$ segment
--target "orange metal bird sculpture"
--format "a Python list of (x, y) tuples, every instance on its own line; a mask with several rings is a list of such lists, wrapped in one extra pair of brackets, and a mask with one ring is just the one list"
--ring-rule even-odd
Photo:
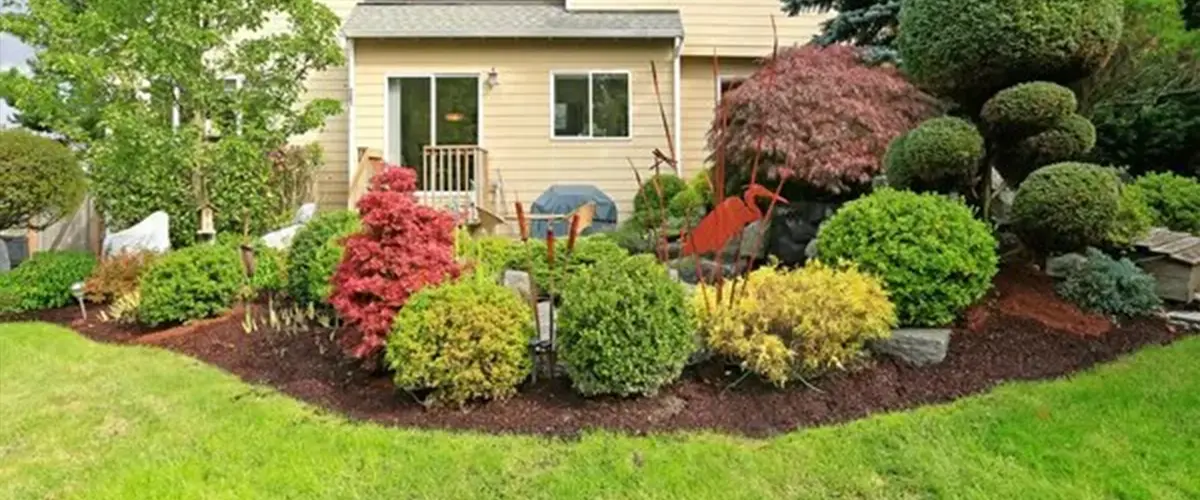
[(764, 215), (756, 203), (759, 198), (773, 199), (778, 202), (788, 203), (786, 199), (779, 196), (759, 184), (751, 184), (747, 188), (742, 198), (727, 198), (721, 202), (686, 236), (683, 248), (683, 255), (704, 254), (721, 250), (731, 238), (740, 233), (746, 225), (762, 219)]

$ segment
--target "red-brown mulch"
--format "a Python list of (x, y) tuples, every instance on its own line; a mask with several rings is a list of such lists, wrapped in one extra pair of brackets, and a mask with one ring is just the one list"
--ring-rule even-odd
[[(1170, 343), (1183, 335), (1158, 318), (1136, 320), (1102, 331), (1089, 325), (1087, 315), (1071, 310), (1041, 284), (1036, 273), (1012, 267), (997, 278), (997, 289), (986, 302), (969, 314), (964, 328), (956, 330), (945, 363), (919, 369), (888, 359), (879, 359), (859, 371), (837, 374), (811, 381), (818, 391), (799, 384), (780, 390), (749, 377), (731, 388), (727, 387), (741, 376), (715, 361), (688, 370), (682, 379), (655, 397), (583, 399), (574, 393), (566, 380), (544, 381), (523, 388), (518, 396), (506, 401), (479, 404), (466, 409), (426, 409), (405, 392), (396, 390), (387, 376), (368, 375), (341, 356), (328, 330), (290, 336), (281, 332), (245, 334), (241, 327), (241, 315), (234, 314), (186, 331), (146, 336), (96, 321), (77, 322), (79, 311), (69, 308), (40, 313), (39, 319), (65, 324), (94, 339), (105, 342), (150, 344), (187, 354), (223, 368), (251, 382), (269, 385), (307, 402), (356, 418), (397, 426), (570, 436), (586, 429), (602, 428), (638, 433), (684, 430), (717, 430), (752, 436), (768, 436), (802, 427), (844, 422), (872, 414), (949, 401), (987, 390), (1004, 381), (1055, 378), (1119, 357), (1145, 345)], [(1070, 325), (1070, 332), (1030, 319), (1039, 318), (1055, 325)]]

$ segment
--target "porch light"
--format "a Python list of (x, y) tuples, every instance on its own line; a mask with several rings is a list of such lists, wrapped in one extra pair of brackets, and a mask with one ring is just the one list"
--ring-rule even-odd
[(498, 73), (494, 67), (488, 72), (486, 82), (489, 88), (493, 88), (500, 85)]
[(463, 113), (457, 112), (450, 112), (445, 115), (445, 120), (448, 122), (457, 122), (461, 121), (464, 117)]

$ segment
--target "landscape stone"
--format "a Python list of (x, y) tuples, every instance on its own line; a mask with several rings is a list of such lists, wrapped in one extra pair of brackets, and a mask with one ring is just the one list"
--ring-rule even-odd
[(945, 358), (948, 350), (951, 332), (949, 329), (917, 329), (900, 329), (893, 331), (892, 338), (870, 342), (870, 349), (876, 353), (887, 355), (916, 366), (925, 366), (942, 362)]
[[(685, 283), (694, 285), (699, 283), (699, 277), (696, 271), (697, 267), (695, 262), (692, 257), (685, 257), (668, 262), (668, 268), (677, 270), (680, 280)], [(700, 269), (704, 276), (708, 279), (715, 275), (718, 268), (724, 267), (724, 276), (729, 277), (733, 276), (736, 270), (735, 266), (731, 263), (723, 265), (712, 260), (702, 258), (699, 262)]]
[(164, 253), (170, 250), (169, 216), (164, 210), (153, 213), (141, 222), (127, 229), (114, 233), (106, 233), (103, 245), (104, 255), (109, 256), (116, 255), (127, 252), (134, 252), (145, 251), (157, 253)]
[(7, 248), (7, 244), (4, 240), (0, 239), (0, 273), (7, 272), (11, 270), (11, 263), (8, 252)]
[(1200, 312), (1192, 311), (1169, 311), (1167, 315), (1169, 322), (1175, 325), (1191, 331), (1200, 330)]
[(1046, 265), (1046, 274), (1052, 277), (1059, 278), (1064, 278), (1073, 270), (1085, 264), (1087, 259), (1084, 255), (1077, 253), (1070, 253), (1055, 257), (1048, 258)]
[(524, 300), (528, 301), (532, 293), (531, 279), (529, 273), (524, 271), (506, 270), (502, 277), (502, 284), (506, 287), (518, 293)]

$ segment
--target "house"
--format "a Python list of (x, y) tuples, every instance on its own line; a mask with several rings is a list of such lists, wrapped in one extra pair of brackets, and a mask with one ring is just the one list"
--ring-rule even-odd
[[(330, 120), (325, 128), (298, 140), (322, 143), (328, 163), (319, 175), (321, 202), (327, 207), (352, 205), (367, 176), (361, 174), (372, 151), (387, 161), (417, 168), (423, 201), (444, 205), (473, 203), (511, 217), (513, 200), (529, 202), (554, 183), (594, 184), (614, 199), (627, 216), (637, 187), (629, 162), (644, 170), (652, 164), (654, 149), (676, 157), (679, 174), (688, 176), (705, 166), (707, 134), (719, 96), (756, 68), (756, 60), (769, 55), (776, 41), (771, 25), (774, 20), (780, 47), (807, 42), (818, 30), (824, 15), (785, 16), (776, 0), (366, 0), (325, 0), (343, 20), (347, 66), (311, 77), (308, 88), (312, 96), (346, 99), (347, 112)], [(720, 59), (720, 76), (713, 77), (714, 54)], [(664, 132), (664, 120), (673, 134), (669, 141)]]

